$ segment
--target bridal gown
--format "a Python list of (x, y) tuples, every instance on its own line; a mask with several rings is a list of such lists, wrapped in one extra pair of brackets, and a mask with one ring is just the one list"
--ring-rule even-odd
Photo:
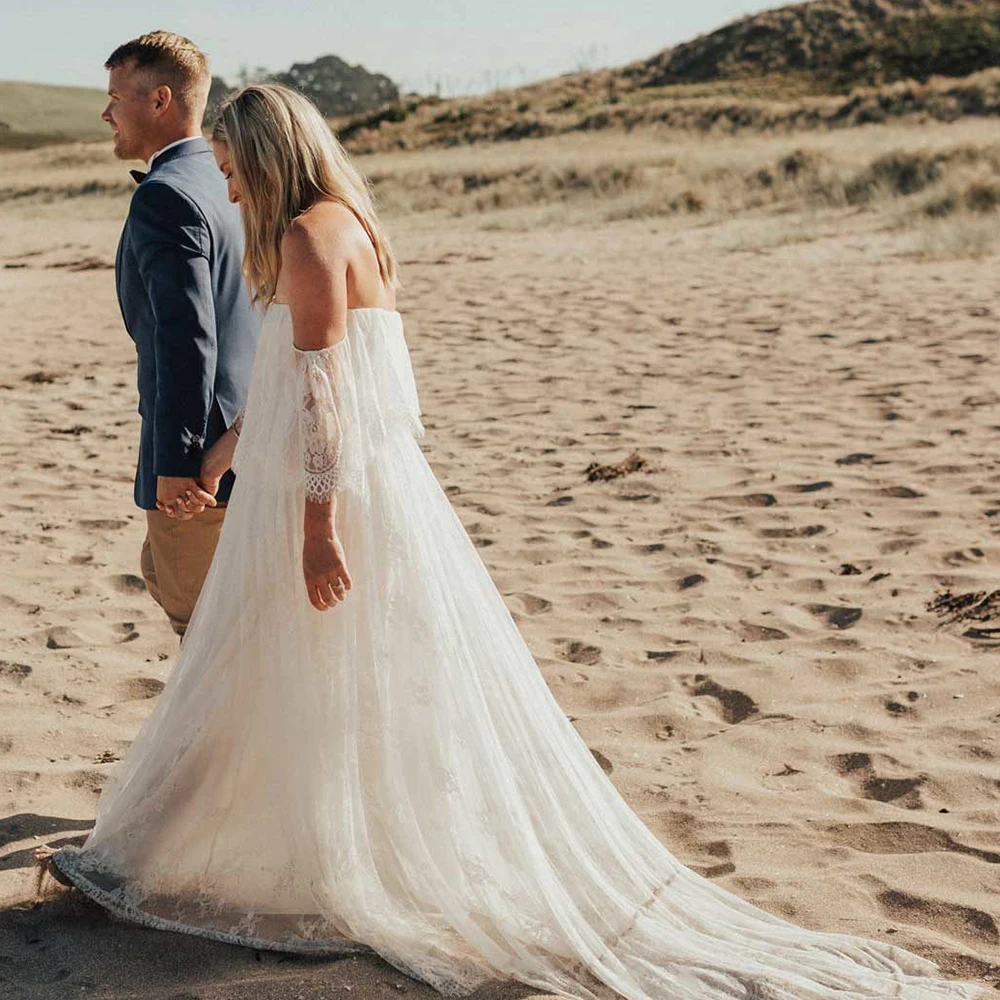
[[(316, 954), (374, 953), (447, 995), (463, 996), (491, 980), (513, 979), (565, 997), (646, 1000), (847, 1000), (896, 997), (912, 1000), (985, 997), (984, 985), (945, 979), (933, 962), (881, 940), (809, 930), (774, 916), (683, 866), (629, 808), (554, 699), (481, 559), (422, 453), (418, 399), (399, 313), (381, 309), (351, 309), (344, 339), (321, 352), (295, 349), (288, 306), (273, 303), (266, 312), (234, 462), (237, 478), (215, 557), (174, 668), (155, 707), (101, 792), (95, 826), (82, 846), (57, 850), (53, 862), (80, 890), (123, 918), (261, 949)], [(337, 530), (354, 586), (344, 602), (321, 614), (308, 603), (302, 572), (303, 500), (335, 493)]]

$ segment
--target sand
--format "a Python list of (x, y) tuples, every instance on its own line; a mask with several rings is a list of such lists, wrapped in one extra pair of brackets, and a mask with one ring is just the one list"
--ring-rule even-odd
[[(1000, 976), (1000, 675), (991, 621), (951, 622), (927, 609), (936, 594), (993, 591), (1000, 564), (997, 260), (918, 262), (894, 235), (846, 216), (807, 243), (753, 248), (758, 219), (706, 225), (635, 222), (506, 232), (426, 215), (392, 222), (406, 286), (399, 298), (426, 420), (428, 457), (496, 581), (557, 698), (629, 802), (683, 863), (772, 912), (812, 928), (880, 937), (934, 959), (951, 976), (994, 981)], [(130, 499), (138, 427), (134, 350), (120, 323), (111, 268), (119, 221), (49, 208), (36, 219), (12, 211), (0, 222), (0, 464), (0, 996), (7, 998), (319, 998), (435, 995), (377, 960), (319, 961), (269, 954), (133, 927), (50, 883), (37, 899), (32, 849), (82, 841), (101, 786), (163, 688), (177, 643), (137, 575), (144, 520)], [(640, 467), (618, 478), (589, 480), (587, 467), (619, 464), (635, 451)]]

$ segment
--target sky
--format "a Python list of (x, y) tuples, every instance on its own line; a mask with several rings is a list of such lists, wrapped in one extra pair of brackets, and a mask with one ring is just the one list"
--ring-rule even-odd
[(0, 0), (0, 79), (105, 88), (104, 61), (117, 44), (150, 30), (166, 29), (188, 36), (209, 54), (213, 72), (235, 84), (241, 68), (280, 70), (330, 53), (389, 76), (406, 90), (451, 95), (513, 86), (579, 69), (621, 65), (650, 55), (748, 13), (779, 4), (758, 0), (515, 0), (489, 4), (472, 0), (389, 0), (322, 3), (315, 0), (173, 0), (154, 11), (133, 0), (27, 0)]

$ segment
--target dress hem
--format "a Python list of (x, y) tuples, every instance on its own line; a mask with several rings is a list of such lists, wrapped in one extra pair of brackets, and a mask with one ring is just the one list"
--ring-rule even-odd
[(293, 938), (282, 942), (174, 921), (159, 917), (123, 900), (120, 894), (101, 889), (82, 873), (73, 862), (73, 853), (63, 849), (53, 854), (51, 861), (74, 887), (117, 916), (135, 923), (154, 929), (189, 934), (221, 942), (262, 950), (299, 954), (336, 957), (357, 954), (376, 955), (371, 947), (347, 938), (319, 939)]

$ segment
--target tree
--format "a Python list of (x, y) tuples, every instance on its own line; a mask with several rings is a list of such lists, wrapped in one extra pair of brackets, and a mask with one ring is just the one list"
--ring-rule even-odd
[(310, 63), (295, 63), (287, 72), (274, 74), (272, 79), (298, 90), (313, 101), (325, 116), (347, 115), (368, 111), (399, 99), (399, 90), (392, 80), (383, 75), (370, 73), (360, 65), (352, 66), (336, 56), (327, 54)]

